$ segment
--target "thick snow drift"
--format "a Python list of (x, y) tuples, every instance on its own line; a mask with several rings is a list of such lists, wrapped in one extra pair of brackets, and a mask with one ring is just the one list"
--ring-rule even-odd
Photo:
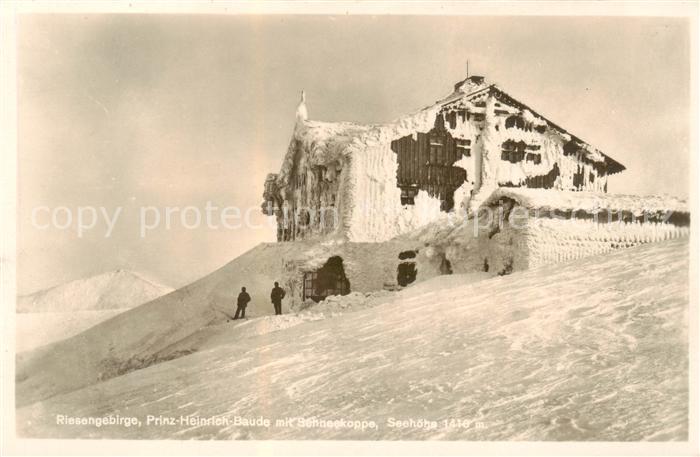
[[(18, 409), (18, 434), (28, 437), (155, 438), (182, 439), (419, 439), (504, 440), (686, 440), (688, 432), (688, 239), (677, 239), (462, 285), (438, 277), (396, 294), (388, 294), (384, 304), (271, 332), (240, 333), (236, 330), (256, 323), (230, 324), (231, 331), (198, 352)], [(140, 420), (140, 427), (57, 425), (56, 414), (81, 417), (132, 416)], [(362, 430), (345, 426), (302, 427), (297, 418), (375, 421), (376, 427)], [(147, 304), (153, 319), (162, 319), (169, 312), (183, 312), (177, 305)], [(239, 420), (262, 417), (271, 420), (271, 426), (243, 426)], [(177, 425), (147, 423), (147, 415), (174, 417)], [(220, 425), (196, 423), (197, 418), (223, 421)], [(397, 427), (398, 421), (412, 421), (415, 426)], [(67, 370), (73, 369), (74, 360), (63, 360)], [(114, 326), (103, 324), (102, 334)], [(142, 320), (150, 316), (132, 314)]]

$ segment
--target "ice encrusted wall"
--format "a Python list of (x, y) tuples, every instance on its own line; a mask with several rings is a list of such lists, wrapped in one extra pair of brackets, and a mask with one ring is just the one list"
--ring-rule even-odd
[(496, 275), (602, 254), (617, 249), (631, 247), (641, 244), (689, 236), (690, 214), (685, 200), (670, 196), (646, 196), (606, 194), (595, 192), (581, 192), (499, 187), (483, 202), (477, 215), (470, 214), (468, 218), (454, 214), (443, 214), (429, 224), (405, 236), (414, 240), (420, 248), (417, 258), (418, 281), (440, 274), (439, 266), (447, 260), (454, 273), (469, 273), (483, 271)]
[[(492, 191), (499, 187), (543, 187), (535, 178), (556, 176), (553, 183), (544, 187), (559, 190), (572, 190), (606, 192), (608, 175), (603, 171), (605, 164), (604, 157), (590, 146), (576, 141), (571, 136), (550, 125), (545, 119), (535, 116), (530, 110), (512, 105), (494, 95), (483, 95), (480, 102), (476, 100), (471, 102), (483, 105), (483, 122), (477, 134), (477, 158), (481, 175), (476, 186), (479, 192), (470, 204), (472, 213)], [(519, 160), (510, 161), (502, 159), (504, 147), (508, 143), (525, 146), (524, 156)], [(568, 143), (575, 149), (570, 153), (565, 153), (565, 147)], [(462, 105), (457, 105), (449, 109), (460, 109)], [(578, 173), (580, 182), (575, 178)]]
[(349, 182), (349, 155), (348, 142), (360, 136), (367, 128), (347, 123), (324, 123), (308, 121), (298, 121), (280, 172), (274, 179), (274, 184), (266, 182), (266, 190), (264, 194), (263, 213), (276, 216), (278, 227), (278, 241), (289, 241), (318, 238), (325, 236), (343, 236), (350, 206), (345, 198)]
[[(463, 185), (454, 192), (455, 211), (459, 213), (473, 212), (486, 197), (498, 187), (535, 185), (535, 177), (551, 175), (554, 169), (558, 175), (550, 187), (555, 190), (578, 190), (604, 192), (607, 187), (607, 175), (600, 173), (603, 157), (582, 148), (571, 154), (564, 154), (564, 146), (573, 139), (552, 127), (544, 120), (536, 117), (529, 111), (509, 106), (486, 91), (482, 96), (428, 112), (422, 112), (420, 116), (404, 118), (398, 126), (381, 126), (367, 132), (363, 138), (353, 145), (347, 200), (352, 207), (347, 225), (349, 239), (355, 241), (381, 241), (415, 229), (435, 219), (440, 213), (440, 200), (421, 190), (413, 205), (401, 205), (400, 192), (396, 185), (397, 155), (391, 148), (391, 142), (406, 135), (431, 131), (438, 113), (444, 117), (445, 129), (456, 139), (471, 140), (471, 152), (453, 165), (466, 169), (467, 177)], [(529, 147), (521, 160), (515, 163), (502, 159), (503, 144), (509, 142), (524, 143)], [(524, 120), (522, 128), (506, 126), (506, 120), (514, 115)], [(587, 154), (587, 160), (580, 160), (583, 154)], [(578, 173), (580, 182), (576, 184), (575, 177)]]
[(390, 149), (391, 141), (419, 130), (431, 130), (438, 111), (434, 108), (406, 118), (389, 125), (365, 126), (348, 123), (332, 123), (298, 120), (279, 175), (271, 177), (275, 182), (266, 182), (263, 207), (264, 213), (278, 218), (278, 241), (304, 240), (325, 238), (361, 242), (383, 241), (427, 223), (440, 212), (440, 201), (422, 192), (416, 199), (416, 205), (401, 205), (400, 192), (396, 185), (397, 155)]
[(472, 222), (461, 230), (459, 239), (436, 240), (419, 250), (417, 260), (418, 282), (440, 274), (439, 267), (444, 258), (449, 261), (454, 274), (486, 271), (494, 275), (503, 274), (603, 254), (618, 249), (630, 247), (645, 243), (655, 242), (689, 236), (689, 228), (659, 223), (623, 223), (601, 224), (586, 220), (571, 220), (539, 219), (530, 221), (523, 227), (516, 227), (506, 224), (490, 238), (485, 230), (475, 236)]
[(332, 257), (339, 256), (343, 261), (343, 269), (350, 283), (350, 290), (358, 292), (369, 292), (383, 289), (387, 285), (396, 284), (399, 253), (404, 251), (416, 249), (415, 241), (409, 239), (397, 240), (380, 243), (328, 242), (318, 243), (311, 241), (301, 241), (293, 243), (280, 243), (267, 245), (267, 249), (274, 250), (276, 245), (282, 247), (289, 246), (294, 247), (279, 250), (280, 268), (277, 279), (287, 292), (287, 299), (288, 306), (293, 306), (303, 301), (303, 279), (305, 273), (319, 270)]
[[(454, 221), (444, 218), (430, 224), (415, 235), (415, 239), (422, 245), (417, 258), (418, 280), (424, 280), (439, 274), (439, 266), (443, 259), (449, 261), (454, 273), (468, 273), (487, 270), (490, 274), (507, 274), (511, 272), (602, 254), (618, 249), (631, 247), (641, 244), (689, 236), (688, 213), (681, 213), (680, 224), (655, 220), (645, 222), (637, 220), (627, 221), (614, 219), (610, 223), (607, 218), (593, 219), (590, 214), (578, 213), (578, 217), (551, 217), (533, 216), (533, 210), (516, 204), (504, 210), (505, 217), (499, 216), (497, 207), (491, 217)], [(638, 215), (633, 202), (626, 213)], [(508, 217), (510, 210), (519, 216), (512, 219)], [(672, 198), (667, 207), (672, 208), (674, 203)], [(546, 215), (548, 211), (541, 211), (540, 215)]]
[(418, 238), (423, 246), (419, 251), (417, 258), (418, 280), (422, 281), (440, 274), (440, 266), (444, 259), (448, 261), (454, 274), (461, 274), (477, 272), (487, 272), (493, 275), (505, 275), (517, 270), (525, 270), (528, 266), (528, 249), (526, 228), (507, 225), (500, 226), (494, 219), (491, 223), (477, 223), (474, 218), (458, 222), (450, 228), (440, 230), (436, 233), (429, 229)]

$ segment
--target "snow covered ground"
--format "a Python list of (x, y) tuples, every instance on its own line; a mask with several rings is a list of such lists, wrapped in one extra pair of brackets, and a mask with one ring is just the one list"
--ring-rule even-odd
[(16, 352), (23, 352), (73, 336), (124, 311), (123, 309), (114, 309), (112, 310), (85, 310), (65, 312), (18, 313), (15, 318), (16, 326)]
[[(439, 277), (377, 299), (373, 306), (330, 315), (310, 309), (298, 315), (270, 316), (200, 328), (196, 352), (23, 406), (17, 411), (18, 435), (29, 437), (53, 437), (209, 439), (425, 439), (474, 440), (686, 440), (688, 431), (688, 241), (683, 239), (645, 245), (608, 254), (490, 279)], [(57, 415), (76, 417), (136, 417), (137, 425), (67, 425)], [(297, 418), (364, 422), (302, 422)], [(254, 420), (271, 420), (270, 426), (242, 424)]]
[[(146, 365), (161, 359), (160, 353), (179, 341), (208, 326), (226, 321), (233, 312), (236, 297), (242, 285), (246, 286), (253, 299), (246, 313), (251, 317), (272, 313), (272, 306), (268, 299), (270, 287), (285, 272), (285, 260), (308, 248), (294, 243), (263, 243), (238, 257), (221, 268), (187, 286), (137, 307), (125, 311), (74, 336), (18, 355), (16, 394), (18, 405), (25, 405), (64, 392), (68, 392)], [(286, 297), (283, 303), (283, 313), (288, 311)]]

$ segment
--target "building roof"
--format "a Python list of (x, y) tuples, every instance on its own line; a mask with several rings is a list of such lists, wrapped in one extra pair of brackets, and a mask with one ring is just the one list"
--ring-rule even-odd
[(468, 99), (478, 97), (487, 93), (494, 96), (505, 103), (515, 106), (522, 110), (527, 110), (534, 116), (543, 120), (558, 132), (571, 138), (579, 147), (587, 152), (591, 159), (595, 160), (595, 156), (599, 154), (603, 159), (607, 167), (609, 174), (614, 174), (625, 170), (627, 168), (617, 161), (603, 153), (567, 130), (561, 127), (525, 104), (519, 101), (499, 87), (495, 84), (486, 85), (482, 76), (473, 76), (455, 85), (455, 91), (451, 94), (436, 103), (443, 107), (447, 107), (452, 104), (464, 99)]
[(303, 120), (298, 119), (290, 145), (286, 154), (280, 171), (277, 177), (278, 183), (283, 186), (287, 184), (293, 169), (296, 155), (296, 146), (297, 142), (308, 153), (307, 160), (314, 165), (325, 165), (335, 161), (351, 151), (353, 144), (360, 142), (374, 126), (343, 122), (327, 122)]
[[(523, 111), (527, 110), (533, 116), (546, 123), (566, 138), (570, 138), (584, 153), (581, 159), (596, 163), (604, 162), (610, 175), (625, 170), (624, 166), (517, 100), (495, 85), (485, 83), (483, 77), (472, 76), (456, 84), (453, 92), (431, 105), (411, 114), (403, 116), (394, 122), (383, 124), (361, 124), (345, 122), (324, 122), (307, 120), (298, 116), (294, 137), (315, 152), (314, 155), (319, 163), (327, 161), (329, 156), (335, 158), (354, 143), (368, 141), (368, 136), (405, 135), (412, 133), (419, 127), (433, 127), (436, 114), (453, 104), (491, 94), (506, 103), (512, 104)], [(281, 180), (285, 182), (293, 157), (293, 151), (289, 150), (284, 165), (280, 173)]]
[(563, 191), (550, 189), (511, 188), (502, 187), (497, 189), (483, 202), (481, 206), (494, 206), (501, 198), (510, 198), (520, 205), (529, 209), (545, 211), (557, 210), (562, 211), (575, 211), (582, 210), (589, 213), (604, 211), (618, 212), (623, 211), (630, 212), (637, 216), (647, 213), (671, 212), (689, 214), (688, 206), (686, 201), (672, 196), (651, 196), (621, 195), (590, 192)]

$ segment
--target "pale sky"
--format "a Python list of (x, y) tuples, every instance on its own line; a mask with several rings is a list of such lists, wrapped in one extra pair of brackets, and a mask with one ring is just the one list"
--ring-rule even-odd
[[(149, 231), (143, 239), (139, 232), (139, 206), (194, 206), (204, 210), (207, 201), (218, 207), (252, 208), (255, 223), (267, 224), (259, 209), (265, 174), (278, 171), (290, 138), (300, 90), (305, 88), (310, 119), (331, 121), (386, 122), (425, 106), (450, 92), (454, 83), (464, 77), (467, 58), (471, 74), (480, 74), (532, 108), (627, 166), (627, 171), (610, 178), (609, 193), (666, 194), (689, 197), (689, 24), (686, 19), (651, 18), (315, 16), (35, 15), (21, 17), (18, 41), (18, 198), (18, 290), (25, 293), (118, 268), (139, 272), (172, 287), (180, 287), (213, 271), (260, 242), (275, 240), (273, 227), (189, 230), (178, 224)], [(110, 238), (103, 220), (79, 239), (76, 229), (38, 229), (31, 224), (32, 208), (43, 207), (103, 207), (110, 213), (123, 206)]]

